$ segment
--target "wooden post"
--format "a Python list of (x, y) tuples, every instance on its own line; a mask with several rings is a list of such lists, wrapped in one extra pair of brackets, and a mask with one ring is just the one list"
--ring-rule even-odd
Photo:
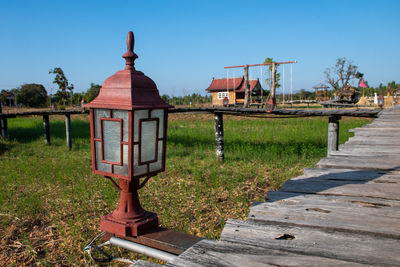
[(247, 65), (245, 65), (244, 68), (244, 91), (245, 89), (244, 95), (245, 93), (244, 100), (244, 106), (245, 108), (249, 107), (250, 101), (250, 96), (249, 83), (248, 70), (249, 66)]
[(44, 137), (44, 141), (46, 145), (50, 145), (50, 129), (49, 116), (50, 115), (47, 114), (43, 115), (43, 123)]
[(2, 120), (1, 122), (2, 115), (1, 117), (2, 113), (2, 105), (0, 100), (0, 137), (2, 137)]
[(336, 115), (331, 115), (330, 117), (329, 115), (328, 132), (328, 137), (327, 152), (327, 156), (329, 157), (332, 151), (337, 151), (338, 149), (339, 129), (339, 119), (340, 121), (341, 117)]
[(223, 128), (223, 114), (221, 113), (216, 113), (218, 112), (214, 113), (215, 129), (216, 150), (216, 154), (219, 161), (224, 161), (224, 147)]
[(7, 117), (1, 117), (0, 122), (0, 126), (1, 132), (0, 134), (3, 139), (7, 139), (8, 137), (8, 130)]
[(70, 114), (65, 114), (65, 119), (66, 135), (66, 144), (69, 150), (71, 150), (72, 146), (71, 128), (70, 118)]
[(276, 67), (276, 63), (273, 63), (272, 66), (272, 80), (271, 93), (271, 97), (275, 102), (276, 83), (277, 85), (276, 78), (277, 69)]

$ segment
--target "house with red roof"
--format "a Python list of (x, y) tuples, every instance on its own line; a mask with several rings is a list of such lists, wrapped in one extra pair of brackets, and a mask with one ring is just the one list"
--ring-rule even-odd
[[(212, 93), (212, 106), (221, 106), (225, 104), (223, 102), (226, 97), (229, 105), (243, 105), (245, 96), (245, 86), (244, 77), (239, 77), (235, 78), (231, 78), (213, 79), (210, 85), (206, 90), (207, 92)], [(253, 80), (249, 80), (250, 93), (251, 97), (251, 103), (260, 103), (263, 90), (260, 83), (258, 79)]]

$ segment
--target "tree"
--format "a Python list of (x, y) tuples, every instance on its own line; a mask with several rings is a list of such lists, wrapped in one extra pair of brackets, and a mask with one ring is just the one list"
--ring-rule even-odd
[(86, 93), (85, 96), (85, 100), (86, 102), (90, 102), (95, 99), (98, 95), (101, 87), (102, 86), (97, 84), (91, 83), (90, 87)]
[(326, 82), (330, 84), (333, 90), (336, 91), (342, 88), (348, 84), (354, 79), (359, 79), (363, 77), (362, 73), (358, 72), (358, 66), (354, 65), (344, 57), (337, 59), (335, 67), (331, 68), (327, 68), (324, 73), (326, 78)]
[(62, 100), (64, 105), (68, 99), (72, 99), (72, 93), (74, 88), (74, 84), (69, 85), (69, 83), (63, 71), (60, 67), (57, 67), (53, 69), (50, 69), (49, 74), (54, 74), (56, 75), (53, 82), (54, 83), (58, 85), (59, 89), (56, 94), (56, 96)]
[(47, 100), (47, 92), (42, 84), (25, 84), (23, 85), (22, 85), (19, 91), (18, 98), (19, 103), (29, 107), (36, 107), (43, 106), (46, 104)]

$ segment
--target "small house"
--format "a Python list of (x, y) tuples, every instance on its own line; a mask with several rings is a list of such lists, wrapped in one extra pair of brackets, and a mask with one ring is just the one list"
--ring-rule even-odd
[(0, 94), (0, 104), (4, 106), (8, 106), (11, 107), (16, 105), (16, 99), (14, 94), (5, 90), (2, 90)]
[(327, 101), (329, 100), (328, 91), (329, 86), (323, 84), (319, 84), (313, 87), (314, 90), (315, 88), (315, 99), (317, 102), (322, 101)]
[(360, 93), (357, 89), (353, 87), (349, 84), (347, 84), (341, 88), (334, 93), (336, 99), (340, 100), (344, 100), (349, 101), (354, 103), (357, 102), (359, 97)]
[[(225, 104), (223, 102), (226, 97), (228, 105), (243, 105), (245, 96), (245, 81), (244, 77), (239, 77), (235, 78), (231, 78), (213, 79), (210, 85), (206, 90), (207, 92), (212, 93), (212, 106), (221, 106)], [(264, 93), (260, 83), (258, 79), (249, 80), (250, 97), (250, 103), (260, 103), (263, 92)]]

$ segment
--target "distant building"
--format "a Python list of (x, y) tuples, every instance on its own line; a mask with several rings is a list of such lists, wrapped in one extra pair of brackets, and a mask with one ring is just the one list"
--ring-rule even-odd
[(16, 105), (16, 99), (14, 94), (4, 90), (0, 93), (0, 99), (2, 106), (7, 106), (11, 107)]
[(334, 93), (336, 99), (340, 100), (344, 100), (352, 102), (354, 102), (354, 103), (358, 101), (360, 93), (357, 89), (353, 87), (349, 84), (347, 84), (341, 88)]
[[(244, 77), (239, 77), (235, 78), (231, 78), (213, 79), (210, 85), (206, 90), (207, 92), (212, 93), (212, 106), (220, 106), (224, 105), (224, 99), (226, 98), (229, 105), (243, 105), (245, 94), (244, 96), (245, 90)], [(249, 80), (250, 93), (251, 97), (251, 102), (256, 103), (260, 103), (262, 92), (265, 96), (265, 94), (258, 79), (253, 80)]]
[(324, 84), (319, 84), (313, 87), (314, 90), (315, 88), (315, 99), (317, 102), (322, 101), (327, 101), (329, 100), (328, 91), (329, 86), (328, 86)]

